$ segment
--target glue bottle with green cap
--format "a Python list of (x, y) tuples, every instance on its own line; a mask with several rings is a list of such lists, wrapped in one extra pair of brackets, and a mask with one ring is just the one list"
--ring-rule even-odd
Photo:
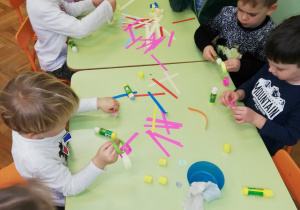
[(110, 138), (114, 140), (117, 138), (117, 133), (113, 132), (103, 128), (96, 127), (95, 126), (94, 131), (99, 134)]
[(210, 95), (210, 99), (209, 104), (213, 105), (215, 102), (215, 101), (217, 94), (218, 88), (217, 87), (213, 87)]
[(273, 197), (273, 191), (269, 189), (254, 188), (246, 187), (242, 187), (242, 194), (245, 195), (252, 195), (264, 197)]
[(127, 83), (123, 85), (123, 87), (126, 93), (129, 97), (131, 100), (135, 99), (135, 97), (132, 91)]

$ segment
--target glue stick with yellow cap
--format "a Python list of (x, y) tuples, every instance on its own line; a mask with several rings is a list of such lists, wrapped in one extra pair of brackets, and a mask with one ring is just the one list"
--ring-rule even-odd
[(117, 133), (107, 130), (103, 128), (96, 127), (95, 126), (94, 131), (99, 134), (110, 138), (114, 140), (117, 138)]
[(245, 195), (252, 195), (264, 197), (273, 197), (273, 191), (269, 189), (255, 188), (246, 187), (242, 187), (242, 194)]
[(128, 84), (124, 84), (123, 87), (126, 93), (131, 100), (135, 99), (135, 97), (133, 93)]
[(68, 41), (68, 43), (70, 46), (73, 52), (78, 52), (78, 49), (75, 44), (70, 38)]

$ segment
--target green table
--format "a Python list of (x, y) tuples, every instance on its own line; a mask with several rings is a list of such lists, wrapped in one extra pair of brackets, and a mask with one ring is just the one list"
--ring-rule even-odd
[[(144, 54), (147, 47), (137, 50), (144, 42), (139, 41), (129, 48), (125, 49), (124, 45), (130, 37), (121, 27), (118, 23), (122, 17), (123, 13), (128, 9), (127, 14), (139, 17), (154, 19), (150, 12), (149, 5), (154, 1), (146, 0), (136, 0), (122, 10), (120, 9), (130, 0), (122, 0), (118, 1), (119, 5), (114, 14), (116, 21), (112, 24), (106, 24), (97, 30), (92, 34), (82, 39), (73, 39), (78, 49), (77, 53), (72, 52), (71, 48), (68, 47), (67, 66), (75, 71), (87, 69), (93, 69), (130, 66), (151, 65), (157, 65), (157, 63), (151, 56), (152, 53), (162, 64), (170, 63), (191, 62), (204, 60), (200, 51), (196, 46), (194, 42), (194, 34), (199, 25), (197, 19), (175, 24), (172, 24), (173, 21), (178, 21), (194, 17), (196, 15), (189, 9), (179, 13), (173, 12), (170, 7), (168, 1), (157, 1), (160, 9), (163, 9), (162, 17), (159, 23), (168, 33), (175, 32), (174, 36), (176, 40), (173, 40), (169, 48), (168, 45), (170, 36), (165, 31), (163, 32), (166, 37), (155, 49)], [(143, 36), (144, 39), (146, 35), (146, 28), (138, 28), (135, 37)], [(153, 30), (156, 32), (156, 38), (160, 37), (160, 31)]]
[[(171, 154), (168, 158), (146, 132), (152, 128), (143, 127), (144, 124), (152, 124), (145, 119), (153, 116), (154, 104), (150, 97), (141, 97), (131, 100), (127, 97), (119, 98), (120, 106), (119, 115), (115, 117), (100, 111), (88, 113), (72, 117), (70, 121), (70, 131), (72, 135), (70, 146), (69, 168), (74, 174), (83, 168), (94, 156), (99, 147), (110, 139), (94, 133), (94, 126), (102, 127), (117, 133), (119, 138), (126, 142), (136, 131), (140, 134), (130, 143), (133, 152), (129, 155), (132, 163), (132, 169), (126, 170), (120, 157), (115, 164), (109, 166), (107, 171), (101, 175), (83, 192), (76, 196), (66, 197), (66, 210), (87, 209), (104, 209), (108, 210), (135, 209), (151, 210), (156, 209), (182, 209), (181, 204), (188, 192), (189, 186), (187, 179), (187, 173), (189, 166), (198, 161), (208, 161), (214, 163), (223, 171), (225, 178), (225, 184), (221, 192), (223, 197), (210, 203), (204, 202), (205, 209), (231, 209), (241, 209), (245, 210), (262, 209), (280, 210), (285, 209), (296, 209), (294, 204), (275, 166), (254, 126), (247, 124), (239, 125), (235, 123), (230, 109), (221, 105), (217, 100), (215, 105), (209, 105), (210, 91), (214, 85), (219, 88), (218, 97), (227, 89), (234, 89), (232, 82), (227, 88), (222, 85), (221, 71), (219, 65), (209, 62), (167, 65), (168, 71), (166, 72), (159, 66), (152, 67), (83, 71), (77, 73), (73, 76), (71, 85), (80, 98), (115, 96), (124, 93), (123, 84), (128, 83), (132, 90), (142, 94), (149, 92), (153, 93), (166, 92), (166, 95), (156, 96), (156, 98), (167, 112), (166, 116), (167, 120), (182, 123), (183, 127), (177, 130), (171, 129), (171, 135), (167, 135), (166, 130), (161, 128), (156, 128), (155, 132), (182, 143), (183, 149), (164, 140), (157, 138), (165, 149)], [(241, 190), (243, 186), (265, 188), (274, 190), (274, 198), (268, 198), (242, 195)], [(161, 82), (179, 97), (176, 99), (165, 91), (159, 86), (148, 86), (153, 83), (152, 78), (159, 80), (166, 78), (165, 72), (169, 75), (176, 86), (177, 90), (167, 81)], [(206, 113), (208, 120), (207, 130), (205, 130), (205, 118), (198, 113), (190, 111), (188, 107), (196, 108)], [(223, 143), (230, 143), (232, 148), (229, 154), (223, 152)], [(162, 185), (157, 182), (160, 175), (168, 178), (167, 185)], [(152, 184), (146, 183), (142, 180), (146, 174), (153, 176)], [(168, 162), (166, 167), (158, 165), (159, 158), (166, 158)], [(178, 160), (185, 160), (187, 164), (186, 168), (178, 165)], [(145, 78), (140, 80), (137, 75), (140, 71), (144, 72)], [(163, 119), (158, 109), (156, 118)], [(175, 182), (182, 182), (182, 187), (178, 188)]]

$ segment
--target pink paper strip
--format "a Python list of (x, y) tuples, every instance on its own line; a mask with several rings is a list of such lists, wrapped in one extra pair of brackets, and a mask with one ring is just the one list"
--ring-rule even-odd
[(132, 150), (130, 146), (129, 145), (134, 138), (140, 133), (136, 132), (135, 131), (134, 135), (131, 136), (127, 141), (124, 146), (121, 147), (120, 150), (123, 151), (126, 149), (127, 149), (126, 154), (129, 155), (130, 154)]
[[(182, 123), (173, 122), (171, 121), (167, 121), (169, 125), (173, 125), (175, 127), (182, 127)], [(159, 123), (163, 123), (164, 125), (165, 121), (160, 119), (156, 119), (156, 122)], [(146, 121), (148, 121), (152, 122), (153, 118), (148, 117), (147, 116)]]
[(166, 72), (167, 70), (167, 69), (161, 62), (157, 60), (155, 56), (152, 54), (151, 53), (151, 57), (163, 68)]
[(230, 99), (229, 103), (231, 107), (234, 107), (235, 105)]
[(169, 157), (170, 157), (170, 155), (159, 142), (153, 135), (152, 137), (152, 133), (149, 129), (148, 131), (145, 132), (150, 135), (150, 136), (153, 140), (164, 153)]
[(115, 116), (117, 116), (119, 114), (114, 110), (112, 114)]
[[(166, 128), (171, 129), (180, 129), (180, 127), (173, 126), (163, 125), (155, 125), (155, 127), (160, 128), (165, 128), (168, 129)], [(144, 124), (144, 127), (152, 127), (152, 125), (146, 124)]]
[(172, 39), (173, 39), (174, 31), (172, 31), (170, 35), (169, 44), (168, 42), (168, 47), (172, 46), (171, 45)]
[(166, 137), (157, 133), (152, 133), (153, 135), (165, 140), (170, 142), (171, 143), (172, 143), (180, 147), (182, 147), (184, 146), (180, 143), (182, 142), (176, 141), (174, 140)]
[(168, 127), (167, 128), (167, 124), (168, 120), (167, 122), (166, 117), (164, 113), (162, 112), (161, 112), (164, 122), (166, 126), (166, 130), (168, 135), (170, 135), (170, 131)]

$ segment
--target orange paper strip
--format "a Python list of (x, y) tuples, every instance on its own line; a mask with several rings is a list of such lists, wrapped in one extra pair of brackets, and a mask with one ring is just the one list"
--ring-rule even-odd
[(207, 116), (205, 115), (206, 114), (201, 111), (193, 108), (188, 107), (189, 110), (197, 112), (201, 114), (205, 117), (206, 121), (205, 130), (207, 130), (207, 126), (208, 122)]

